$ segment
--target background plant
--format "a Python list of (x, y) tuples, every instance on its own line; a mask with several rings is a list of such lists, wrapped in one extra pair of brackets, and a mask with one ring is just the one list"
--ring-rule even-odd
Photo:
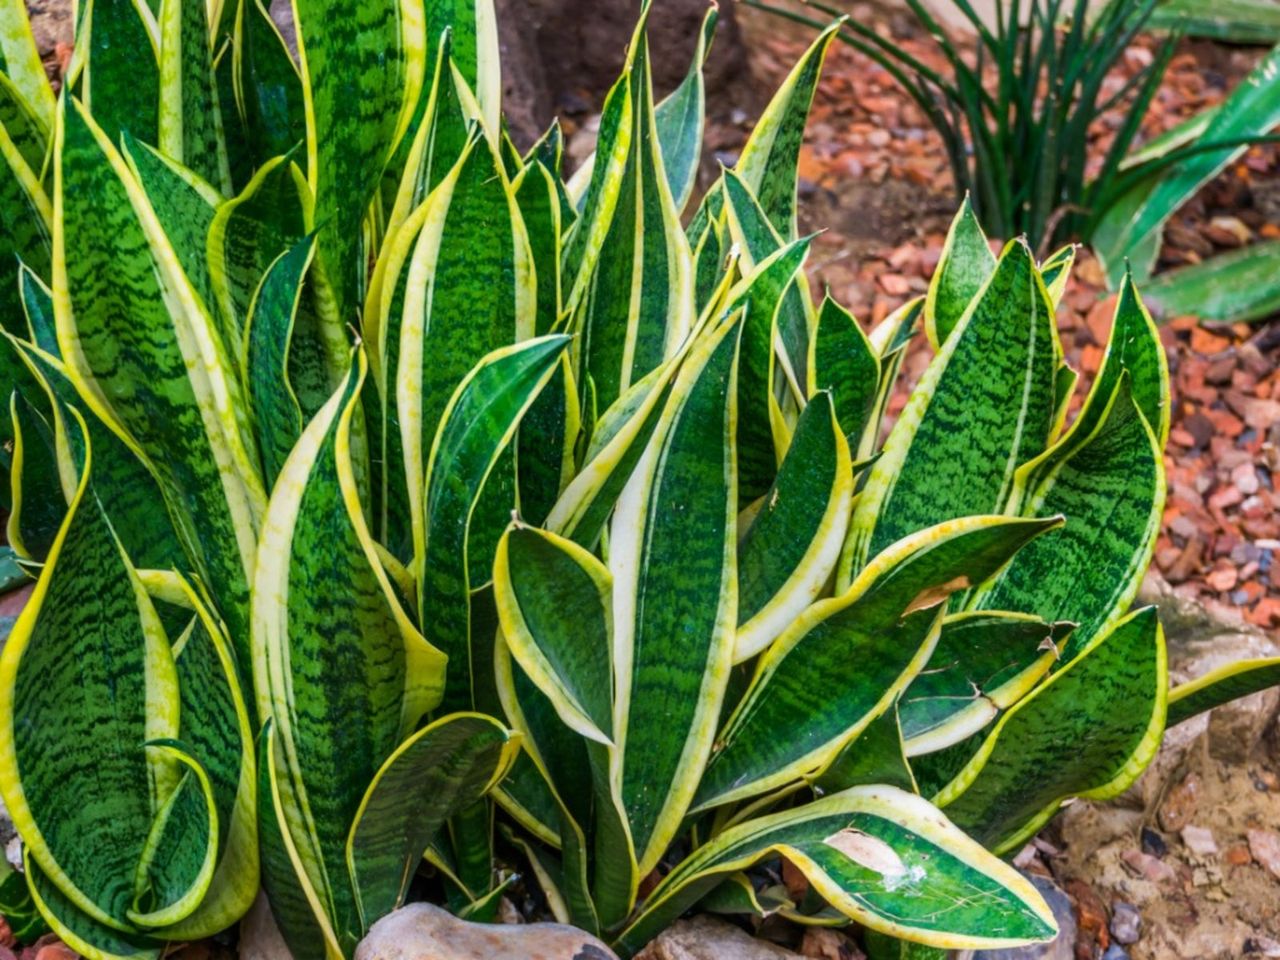
[[(773, 904), (801, 922), (847, 922), (933, 949), (1046, 940), (1054, 924), (1036, 891), (998, 858), (1072, 795), (1108, 796), (1132, 780), (1151, 756), (1167, 709), (1162, 640), (1150, 610), (1127, 614), (1159, 519), (1168, 389), (1157, 338), (1131, 284), (1121, 297), (1108, 359), (1072, 427), (1063, 429), (1075, 376), (1063, 362), (1052, 318), (1072, 250), (1039, 263), (1019, 241), (994, 258), (971, 210), (961, 209), (930, 291), (867, 335), (836, 302), (812, 300), (795, 223), (797, 149), (832, 30), (804, 54), (742, 152), (683, 225), (702, 139), (702, 64), (716, 20), (711, 10), (685, 83), (655, 105), (642, 14), (622, 77), (606, 99), (597, 156), (565, 184), (556, 126), (523, 155), (501, 132), (496, 34), (490, 5), (426, 4), (405, 18), (400, 0), (297, 0), (298, 67), (260, 4), (143, 3), (91, 0), (60, 100), (46, 86), (22, 11), (1, 6), (7, 95), (22, 109), (0, 117), (0, 156), (17, 298), (0, 355), (10, 406), (10, 542), (38, 581), (0, 659), (0, 790), (25, 842), (27, 903), (8, 877), (0, 894), (35, 929), (31, 907), (69, 944), (91, 958), (160, 956), (168, 942), (207, 936), (237, 921), (262, 886), (295, 956), (343, 958), (424, 867), (459, 913), (488, 918), (522, 858), (555, 912), (633, 952), (685, 909), (765, 910), (752, 865), (784, 854), (811, 879), (811, 901)], [(1172, 696), (1185, 714), (1274, 681), (1275, 663), (1238, 665)], [(887, 440), (881, 422), (907, 344), (923, 330), (937, 356)], [(639, 882), (659, 867), (666, 876), (642, 902)]]
[[(1165, 223), (1182, 204), (1253, 142), (1266, 139), (1280, 118), (1280, 93), (1272, 79), (1279, 54), (1274, 51), (1217, 107), (1209, 109), (1149, 144), (1140, 144), (1141, 125), (1176, 47), (1178, 33), (1163, 39), (1149, 62), (1114, 90), (1104, 82), (1118, 68), (1126, 50), (1162, 9), (1157, 0), (1111, 0), (1094, 12), (1084, 0), (1012, 0), (995, 4), (993, 22), (988, 22), (965, 0), (954, 4), (976, 33), (973, 55), (957, 42), (922, 2), (908, 0), (914, 17), (945, 59), (945, 69), (935, 69), (855, 18), (842, 19), (837, 37), (884, 67), (920, 108), (944, 141), (958, 201), (968, 196), (985, 225), (1001, 238), (1024, 235), (1039, 252), (1070, 241), (1083, 241), (1094, 249), (1104, 266), (1109, 286), (1117, 290), (1128, 268), (1143, 283), (1154, 272)], [(1253, 318), (1275, 300), (1276, 289), (1263, 278), (1276, 256), (1267, 244), (1245, 256), (1252, 284), (1216, 284), (1221, 267), (1207, 264), (1160, 301), (1219, 319)], [(822, 21), (799, 11), (806, 6), (826, 16), (840, 16), (839, 7), (814, 0), (793, 7), (764, 0), (747, 0), (748, 4), (821, 30)], [(1106, 151), (1092, 164), (1091, 124), (1110, 111), (1120, 118)], [(1226, 302), (1212, 294), (1228, 286), (1238, 292)]]

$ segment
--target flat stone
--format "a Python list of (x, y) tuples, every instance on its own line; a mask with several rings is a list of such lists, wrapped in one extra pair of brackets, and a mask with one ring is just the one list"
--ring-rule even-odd
[(752, 937), (736, 926), (708, 916), (698, 916), (676, 922), (640, 952), (634, 960), (735, 960), (798, 960), (799, 955), (774, 944)]
[(1182, 840), (1192, 854), (1200, 858), (1216, 856), (1219, 851), (1215, 838), (1211, 830), (1195, 825), (1187, 825), (1181, 832)]
[(478, 924), (460, 920), (441, 908), (425, 903), (412, 903), (377, 921), (356, 949), (355, 960), (617, 960), (616, 955), (597, 939), (571, 926), (551, 923), (520, 925)]
[(1268, 830), (1250, 829), (1247, 833), (1247, 838), (1252, 858), (1269, 871), (1280, 880), (1280, 835)]

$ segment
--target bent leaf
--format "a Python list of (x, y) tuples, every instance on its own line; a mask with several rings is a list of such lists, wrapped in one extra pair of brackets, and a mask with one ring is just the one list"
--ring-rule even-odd
[(970, 762), (935, 798), (955, 824), (998, 854), (1015, 849), (1056, 812), (1062, 799), (1074, 796), (1103, 800), (1118, 795), (1137, 778), (1156, 753), (1165, 726), (1167, 683), (1165, 643), (1155, 609), (1149, 606), (1132, 614), (1089, 644), (1070, 663), (1002, 718)]
[(732, 828), (694, 852), (665, 877), (649, 897), (640, 916), (621, 933), (613, 946), (629, 957), (724, 878), (771, 855), (782, 855), (803, 873), (816, 893), (846, 916), (873, 930), (948, 949), (991, 949), (1051, 940), (1058, 931), (1051, 912), (1029, 881), (964, 835), (924, 799), (889, 786), (859, 787)]

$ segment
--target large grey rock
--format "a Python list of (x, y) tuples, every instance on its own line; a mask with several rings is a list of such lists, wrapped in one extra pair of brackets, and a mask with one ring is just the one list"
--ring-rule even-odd
[(1052, 911), (1059, 927), (1059, 936), (1049, 943), (1000, 950), (962, 951), (957, 956), (959, 960), (1075, 960), (1075, 950), (1077, 938), (1077, 920), (1071, 900), (1051, 879), (1030, 873), (1027, 877), (1042, 895)]
[(438, 906), (414, 902), (376, 922), (356, 949), (355, 960), (617, 960), (616, 955), (597, 939), (574, 927), (550, 923), (519, 925), (476, 924), (460, 920)]
[[(1159, 576), (1148, 576), (1140, 595), (1140, 601), (1157, 604), (1168, 645), (1170, 683), (1175, 685), (1196, 679), (1216, 669), (1242, 660), (1280, 655), (1280, 643), (1266, 633), (1248, 624), (1235, 612), (1224, 610), (1210, 610), (1193, 600), (1177, 596)], [(1190, 729), (1171, 739), (1170, 745), (1180, 747), (1188, 734), (1207, 728), (1209, 753), (1214, 759), (1231, 764), (1240, 764), (1248, 759), (1280, 709), (1280, 688), (1271, 688), (1216, 708), (1208, 718), (1196, 718), (1182, 725)]]
[(730, 923), (708, 916), (697, 916), (690, 919), (678, 921), (664, 932), (637, 955), (636, 960), (798, 960), (799, 955), (774, 944), (754, 938)]

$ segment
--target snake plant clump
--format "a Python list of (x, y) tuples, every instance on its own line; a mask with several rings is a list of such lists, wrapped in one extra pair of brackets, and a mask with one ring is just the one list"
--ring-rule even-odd
[[(813, 47), (781, 88), (741, 154), (682, 225), (698, 172), (711, 9), (685, 83), (655, 104), (642, 13), (622, 77), (606, 98), (596, 156), (566, 183), (557, 126), (522, 154), (502, 130), (496, 31), (491, 0), (294, 0), (298, 49), (286, 47), (261, 0), (86, 0), (61, 96), (45, 80), (21, 4), (0, 3), (0, 210), (11, 267), (0, 347), (10, 546), (36, 586), (0, 657), (0, 792), (24, 843), (25, 869), (0, 888), (15, 933), (37, 937), (44, 924), (92, 960), (160, 958), (170, 943), (208, 937), (236, 923), (264, 887), (273, 916), (298, 960), (348, 958), (373, 922), (403, 903), (420, 872), (462, 915), (488, 919), (518, 870), (557, 916), (600, 934), (629, 956), (685, 910), (778, 911), (803, 923), (860, 923), (884, 950), (1006, 946), (1052, 938), (1055, 923), (1037, 892), (1001, 859), (1071, 795), (1109, 796), (1133, 781), (1151, 755), (1165, 723), (1275, 680), (1275, 663), (1242, 665), (1168, 696), (1159, 626), (1150, 610), (1128, 613), (1159, 518), (1169, 394), (1159, 343), (1131, 285), (1121, 295), (1108, 359), (1072, 425), (1064, 427), (1075, 376), (1063, 360), (1052, 320), (1072, 251), (1038, 264), (1019, 241), (994, 258), (970, 211), (960, 212), (931, 290), (867, 335), (834, 300), (813, 301), (795, 223), (797, 154), (826, 43)], [(907, 345), (925, 335), (936, 357), (887, 439), (883, 417)], [(794, 904), (762, 881), (756, 865), (782, 856), (808, 877), (812, 895)]]

